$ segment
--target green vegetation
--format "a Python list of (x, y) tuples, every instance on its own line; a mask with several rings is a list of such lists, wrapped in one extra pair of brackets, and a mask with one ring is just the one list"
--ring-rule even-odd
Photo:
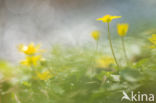
[[(156, 79), (155, 81), (156, 75), (156, 64), (155, 66), (156, 60), (154, 59), (156, 56), (154, 52), (149, 50), (148, 49), (147, 53), (144, 52), (136, 57), (135, 61), (131, 61), (131, 65), (124, 67), (120, 67), (119, 71), (116, 71), (116, 66), (112, 65), (106, 68), (98, 68), (94, 67), (91, 73), (92, 68), (90, 65), (90, 59), (94, 53), (94, 52), (87, 49), (75, 48), (68, 48), (57, 46), (56, 45), (46, 59), (47, 60), (41, 62), (40, 66), (34, 68), (38, 71), (49, 71), (52, 75), (50, 79), (46, 80), (41, 80), (34, 77), (36, 77), (32, 72), (31, 68), (21, 66), (13, 67), (9, 66), (7, 63), (0, 61), (0, 70), (4, 75), (3, 80), (2, 78), (0, 83), (1, 91), (1, 103), (62, 103), (60, 102), (69, 103), (114, 103), (114, 101), (120, 103), (122, 95), (122, 91), (124, 90), (128, 92), (132, 91), (140, 91), (144, 93), (155, 93), (156, 91), (155, 84), (156, 86)], [(98, 57), (99, 57), (103, 54), (99, 52)]]
[[(11, 65), (4, 61), (0, 61), (0, 103), (121, 103), (122, 93), (124, 91), (129, 94), (131, 91), (145, 93), (150, 94), (148, 93), (156, 94), (156, 58), (155, 48), (156, 42), (156, 37), (154, 33), (149, 40), (146, 37), (145, 44), (141, 49), (141, 52), (137, 55), (132, 55), (130, 60), (127, 56), (126, 47), (125, 42), (123, 37), (126, 35), (128, 28), (128, 24), (119, 24), (118, 27), (119, 36), (121, 37), (122, 46), (124, 54), (123, 61), (117, 57), (123, 53), (115, 53), (112, 43), (110, 31), (108, 26), (108, 37), (111, 49), (113, 55), (106, 55), (103, 51), (98, 49), (98, 44), (100, 36), (100, 32), (94, 31), (91, 35), (95, 41), (96, 45), (95, 49), (91, 49), (87, 47), (76, 47), (58, 46), (53, 46), (52, 50), (48, 52), (40, 49), (40, 45), (35, 46), (32, 42), (27, 46), (22, 44), (18, 47), (19, 51), (25, 54), (25, 60), (21, 60), (21, 65)], [(113, 19), (122, 18), (119, 16), (113, 16), (107, 15), (102, 18), (97, 19), (109, 24)], [(129, 103), (129, 101), (123, 99), (124, 103)], [(44, 59), (43, 54), (45, 54)], [(149, 44), (151, 40), (151, 44)]]

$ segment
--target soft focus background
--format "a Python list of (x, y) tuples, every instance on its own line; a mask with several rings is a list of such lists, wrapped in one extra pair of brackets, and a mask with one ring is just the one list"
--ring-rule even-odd
[[(124, 90), (130, 96), (131, 92), (133, 91), (140, 94), (152, 94), (156, 95), (156, 40), (156, 0), (0, 0), (0, 103), (78, 103), (131, 103), (127, 100), (120, 101)], [(110, 28), (113, 47), (119, 66), (116, 65), (113, 57), (112, 56), (107, 38), (107, 27), (104, 23), (95, 20), (107, 14), (118, 16), (122, 16), (122, 18), (114, 20), (110, 23)], [(129, 56), (124, 55), (121, 39), (117, 32), (116, 23), (129, 23), (129, 29), (127, 34), (124, 38), (125, 42), (125, 53)], [(25, 46), (20, 45), (22, 54), (18, 51), (20, 43), (27, 45), (31, 42), (37, 44), (41, 42), (42, 46), (39, 50), (38, 46), (33, 47), (32, 44), (28, 46), (30, 48), (25, 51), (24, 52)], [(91, 36), (92, 31), (99, 30), (101, 34), (99, 41), (94, 40)], [(141, 101), (145, 103), (150, 101)]]
[[(82, 45), (88, 43), (93, 39), (88, 36), (94, 30), (98, 29), (104, 34), (106, 33), (104, 24), (96, 21), (96, 18), (104, 16), (105, 14), (118, 15), (123, 16), (123, 18), (112, 22), (112, 27), (117, 22), (125, 22), (130, 24), (130, 27), (128, 35), (131, 36), (136, 37), (145, 33), (149, 33), (154, 32), (154, 28), (156, 27), (156, 18), (155, 20), (156, 12), (156, 0), (0, 0), (0, 58), (3, 59), (8, 60), (12, 62), (16, 62), (20, 56), (18, 54), (16, 46), (20, 43), (28, 43), (32, 41), (36, 43), (42, 43), (45, 48), (50, 47), (52, 44), (57, 43), (61, 44), (61, 43), (69, 45)], [(113, 29), (112, 32), (116, 33), (115, 29)]]

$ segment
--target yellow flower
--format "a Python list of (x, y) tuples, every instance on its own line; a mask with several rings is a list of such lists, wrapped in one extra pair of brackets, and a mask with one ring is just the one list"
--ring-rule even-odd
[(152, 34), (152, 37), (148, 39), (152, 42), (152, 43), (156, 45), (156, 34)]
[(92, 36), (94, 40), (99, 40), (100, 34), (100, 32), (96, 30), (92, 32), (91, 36)]
[(156, 34), (152, 34), (152, 37), (148, 39), (152, 42), (150, 43), (152, 43), (154, 44), (150, 47), (152, 48), (156, 48)]
[(117, 27), (118, 35), (121, 36), (125, 36), (128, 30), (128, 24), (118, 24)]
[(40, 50), (40, 45), (39, 44), (35, 46), (34, 43), (30, 43), (28, 46), (21, 44), (20, 44), (18, 48), (20, 52), (22, 52), (26, 54), (27, 55), (32, 55), (36, 53), (42, 52), (44, 50)]
[(37, 73), (37, 77), (41, 80), (47, 80), (51, 78), (52, 76), (49, 71), (46, 71), (42, 73)]
[(115, 64), (115, 60), (113, 58), (106, 56), (107, 57), (102, 57), (100, 58), (96, 61), (97, 67), (102, 68), (106, 68), (113, 64)]
[(117, 19), (123, 17), (121, 16), (116, 16), (106, 15), (101, 18), (96, 19), (96, 20), (101, 21), (105, 22), (103, 23), (108, 23), (112, 21), (113, 19)]
[(150, 46), (151, 49), (155, 49), (156, 47), (156, 45), (154, 45)]
[(41, 59), (41, 55), (36, 55), (38, 56), (26, 56), (26, 59), (22, 61), (21, 62), (22, 65), (31, 66), (36, 66), (37, 64)]

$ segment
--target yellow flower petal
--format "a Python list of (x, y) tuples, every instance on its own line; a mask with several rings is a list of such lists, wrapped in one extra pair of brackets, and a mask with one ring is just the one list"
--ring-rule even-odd
[(156, 47), (155, 45), (150, 46), (151, 49), (155, 49)]
[(113, 19), (117, 19), (122, 17), (120, 16), (116, 16), (106, 15), (101, 18), (96, 19), (96, 20), (101, 21), (105, 22), (103, 23), (108, 23), (112, 21)]
[(125, 36), (128, 30), (128, 24), (118, 24), (117, 27), (118, 35), (121, 36)]
[(37, 73), (37, 77), (41, 80), (47, 80), (51, 78), (52, 76), (49, 71), (46, 71), (42, 73)]
[(37, 66), (38, 63), (41, 59), (41, 55), (36, 55), (38, 56), (26, 56), (26, 59), (22, 61), (21, 62), (22, 65), (29, 66)]
[(148, 39), (155, 45), (156, 45), (156, 34), (152, 34), (152, 37)]
[(38, 61), (42, 60), (41, 59), (41, 55), (37, 55), (39, 56), (33, 56), (32, 58), (32, 62), (34, 66), (36, 66)]
[(20, 52), (22, 52), (26, 54), (27, 55), (34, 55), (36, 53), (40, 53), (44, 51), (45, 50), (40, 50), (40, 44), (39, 44), (35, 46), (33, 42), (31, 43), (27, 46), (26, 46), (22, 44), (20, 44), (18, 48)]
[(100, 32), (96, 30), (92, 32), (91, 35), (92, 36), (94, 40), (99, 40), (100, 34)]
[(121, 16), (111, 16), (112, 19), (117, 19), (123, 17)]
[(110, 66), (111, 64), (115, 64), (115, 60), (112, 58), (108, 56), (104, 56), (106, 57), (102, 57), (97, 60), (96, 59), (96, 63), (97, 67), (102, 68), (106, 68)]
[(22, 44), (21, 43), (18, 47), (18, 50), (21, 52), (25, 52), (27, 50), (27, 46), (26, 46)]

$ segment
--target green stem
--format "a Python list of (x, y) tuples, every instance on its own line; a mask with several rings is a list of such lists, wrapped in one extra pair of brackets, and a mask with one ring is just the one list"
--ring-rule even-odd
[(93, 64), (93, 68), (95, 65), (95, 60), (98, 53), (98, 45), (99, 39), (98, 41), (97, 39), (96, 44), (95, 54), (93, 60), (94, 58)]
[(125, 58), (127, 62), (127, 64), (129, 64), (128, 59), (128, 57), (126, 51), (124, 40), (124, 37), (121, 37), (122, 45), (123, 50)]
[(98, 53), (98, 49), (99, 39), (98, 41), (97, 39), (96, 44), (95, 57)]
[(91, 71), (93, 75), (94, 72), (94, 68), (95, 62), (95, 58), (98, 52), (98, 46), (99, 40), (96, 40), (96, 46), (94, 54), (91, 58), (90, 64), (91, 66)]
[(106, 23), (108, 24), (108, 38), (110, 46), (112, 53), (113, 56), (116, 63), (118, 67), (119, 70), (119, 65), (116, 58), (113, 48), (112, 44), (110, 31), (109, 24), (110, 23)]

